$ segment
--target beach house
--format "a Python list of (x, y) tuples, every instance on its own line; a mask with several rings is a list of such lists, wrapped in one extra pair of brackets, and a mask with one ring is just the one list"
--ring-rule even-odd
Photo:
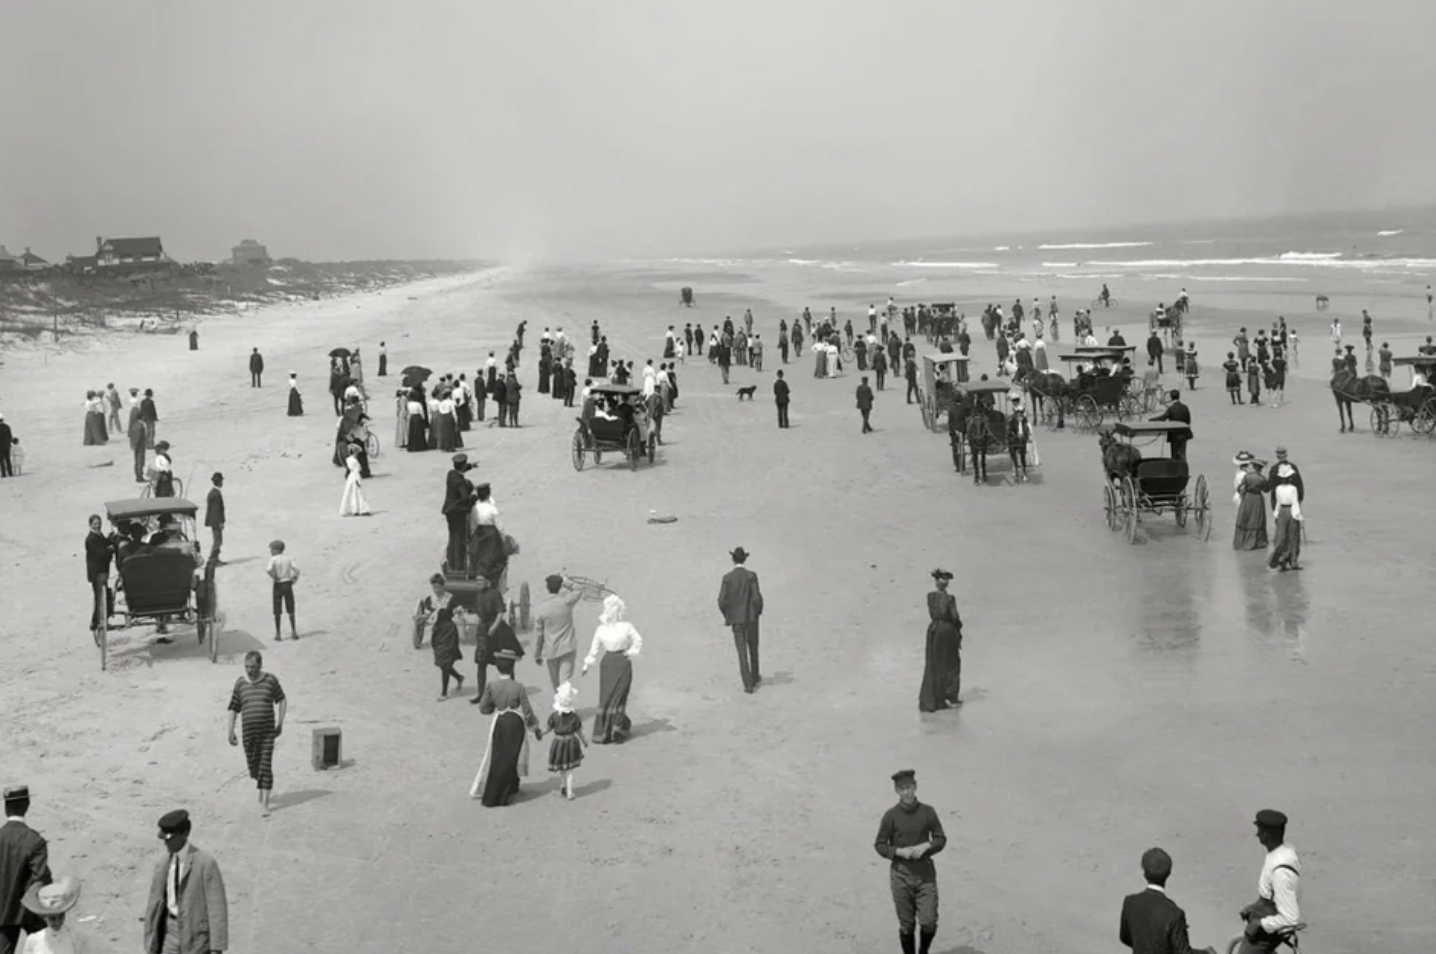
[(160, 237), (125, 238), (107, 239), (97, 237), (96, 266), (102, 270), (147, 265), (156, 265), (167, 261)]
[(28, 271), (38, 271), (46, 269), (50, 267), (50, 263), (39, 256), (34, 254), (29, 247), (26, 247), (24, 253), (20, 257), (21, 267)]
[(270, 258), (266, 247), (252, 239), (245, 239), (232, 248), (232, 264), (239, 266), (264, 266), (270, 264)]
[(17, 272), (23, 270), (23, 266), (19, 258), (13, 255), (2, 245), (0, 245), (0, 273), (11, 272)]

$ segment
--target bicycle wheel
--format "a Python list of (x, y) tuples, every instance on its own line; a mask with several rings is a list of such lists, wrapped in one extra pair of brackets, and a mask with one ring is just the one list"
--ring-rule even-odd
[(380, 442), (378, 438), (374, 433), (370, 432), (366, 439), (366, 451), (371, 459), (376, 458), (380, 456)]

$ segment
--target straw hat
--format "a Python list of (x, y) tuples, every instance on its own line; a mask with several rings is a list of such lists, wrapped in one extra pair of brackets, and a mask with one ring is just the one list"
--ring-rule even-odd
[(1232, 460), (1233, 464), (1240, 467), (1254, 462), (1256, 458), (1251, 452), (1243, 450), (1237, 453)]
[(71, 876), (64, 876), (47, 885), (33, 884), (22, 898), (23, 907), (40, 916), (62, 914), (70, 910), (78, 901), (81, 889), (80, 881)]

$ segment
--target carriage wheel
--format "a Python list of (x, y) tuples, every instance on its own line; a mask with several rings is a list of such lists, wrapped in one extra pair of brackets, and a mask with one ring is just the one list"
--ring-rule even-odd
[(1139, 495), (1135, 484), (1131, 477), (1125, 477), (1122, 484), (1122, 497), (1126, 515), (1126, 519), (1124, 527), (1126, 539), (1131, 544), (1136, 544), (1140, 522)]
[(1378, 437), (1384, 437), (1389, 436), (1389, 430), (1383, 424), (1382, 407), (1373, 404), (1370, 411), (1370, 423), (1373, 434)]
[(626, 454), (631, 470), (636, 470), (640, 462), (643, 452), (643, 445), (636, 429), (629, 432), (626, 444)]
[(1195, 512), (1197, 533), (1204, 542), (1210, 539), (1212, 524), (1210, 495), (1205, 475), (1198, 475), (1194, 490), (1192, 505)]
[(94, 634), (96, 644), (100, 651), (101, 671), (107, 670), (108, 652), (108, 603), (107, 580), (100, 579), (95, 582), (93, 605), (96, 609), (96, 616), (99, 621), (99, 625)]
[(919, 403), (919, 407), (924, 426), (928, 430), (936, 430), (936, 412), (935, 403), (931, 397), (924, 397)]
[(140, 492), (140, 499), (150, 499), (153, 495), (153, 480), (149, 480)]
[(1118, 512), (1116, 494), (1109, 478), (1103, 489), (1104, 507), (1108, 531), (1115, 531), (1118, 526)]
[(1411, 423), (1412, 430), (1424, 436), (1430, 436), (1436, 429), (1436, 399), (1429, 399), (1421, 405)]
[(1058, 412), (1057, 399), (1045, 396), (1041, 403), (1040, 416), (1041, 422), (1049, 429), (1054, 429), (1058, 418), (1057, 410)]
[(1094, 430), (1102, 423), (1102, 411), (1092, 395), (1082, 395), (1075, 401), (1074, 410), (1079, 426), (1086, 429)]
[(183, 499), (184, 497), (184, 485), (182, 480), (177, 477), (173, 477), (173, 488), (174, 492), (173, 497)]
[(379, 457), (381, 451), (379, 438), (371, 432), (367, 435), (366, 442), (366, 452), (371, 459)]
[(575, 471), (582, 471), (585, 464), (585, 450), (583, 436), (581, 431), (575, 431), (572, 441), (572, 460)]
[(1120, 422), (1136, 416), (1140, 413), (1140, 408), (1136, 398), (1129, 392), (1125, 392), (1119, 398), (1117, 404), (1117, 415)]

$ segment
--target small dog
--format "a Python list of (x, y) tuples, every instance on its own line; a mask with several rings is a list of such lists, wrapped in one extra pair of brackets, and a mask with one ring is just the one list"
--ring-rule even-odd
[(753, 400), (756, 389), (756, 385), (741, 387), (737, 389), (737, 395), (740, 402), (745, 398), (751, 402)]

